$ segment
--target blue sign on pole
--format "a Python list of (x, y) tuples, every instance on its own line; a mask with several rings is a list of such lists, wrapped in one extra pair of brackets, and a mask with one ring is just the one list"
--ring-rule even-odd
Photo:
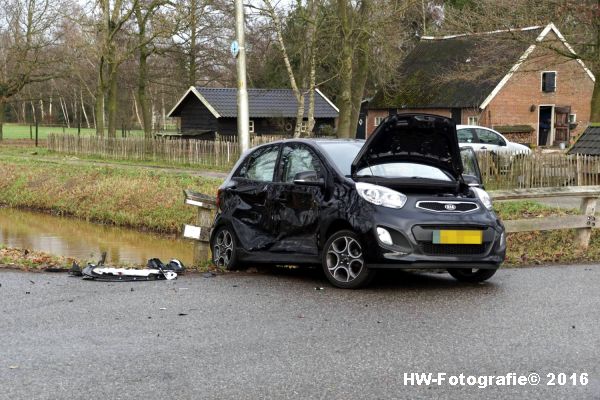
[(230, 51), (234, 58), (237, 58), (239, 51), (239, 45), (237, 41), (235, 40), (231, 43), (230, 50)]

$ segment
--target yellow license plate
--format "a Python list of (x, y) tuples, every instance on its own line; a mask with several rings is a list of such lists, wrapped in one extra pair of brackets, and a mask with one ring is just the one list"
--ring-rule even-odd
[(479, 230), (437, 230), (433, 232), (433, 244), (482, 244), (483, 235), (483, 231)]

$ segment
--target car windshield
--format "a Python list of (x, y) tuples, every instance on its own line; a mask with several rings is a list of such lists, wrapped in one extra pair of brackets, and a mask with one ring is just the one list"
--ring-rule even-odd
[(318, 142), (318, 144), (335, 164), (343, 175), (348, 176), (351, 174), (351, 165), (364, 143), (359, 141), (353, 142)]
[(361, 169), (357, 174), (359, 176), (375, 176), (387, 178), (420, 178), (444, 181), (452, 181), (453, 179), (447, 174), (440, 169), (432, 166), (422, 164), (405, 162), (395, 162), (376, 165)]

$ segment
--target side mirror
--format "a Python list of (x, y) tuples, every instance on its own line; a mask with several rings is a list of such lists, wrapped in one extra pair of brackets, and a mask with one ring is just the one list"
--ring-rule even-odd
[(463, 179), (466, 184), (471, 187), (482, 187), (482, 183), (480, 181), (476, 176), (472, 175), (463, 174)]
[(317, 172), (313, 171), (306, 171), (295, 174), (293, 183), (295, 184), (301, 185), (320, 186), (324, 185), (324, 180), (318, 176)]

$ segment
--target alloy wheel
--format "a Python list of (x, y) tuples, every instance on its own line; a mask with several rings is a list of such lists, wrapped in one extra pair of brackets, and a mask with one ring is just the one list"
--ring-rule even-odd
[(234, 251), (234, 241), (231, 233), (226, 229), (222, 229), (217, 235), (213, 247), (214, 264), (218, 267), (228, 268), (233, 257)]
[(362, 248), (359, 242), (355, 239), (349, 236), (342, 236), (332, 241), (327, 251), (326, 260), (326, 264), (329, 274), (337, 281), (345, 283), (351, 282), (358, 277), (365, 265), (362, 253)]

